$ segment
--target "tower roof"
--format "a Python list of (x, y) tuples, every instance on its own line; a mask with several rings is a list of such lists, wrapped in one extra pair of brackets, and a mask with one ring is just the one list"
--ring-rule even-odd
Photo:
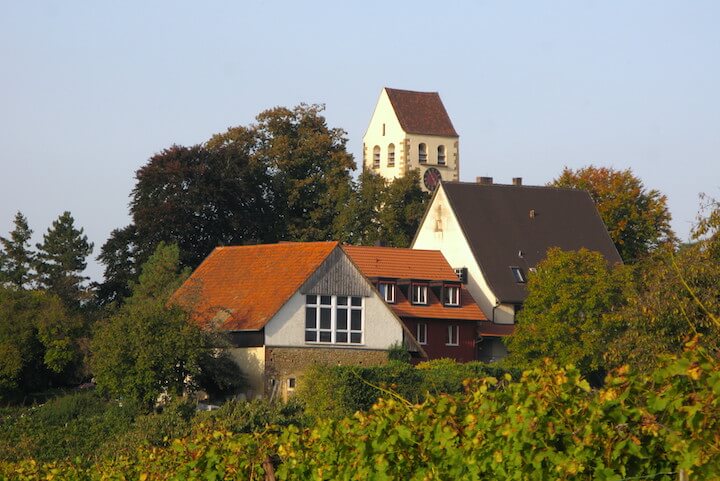
[(430, 135), (459, 137), (437, 92), (421, 92), (386, 88), (386, 92), (403, 130), (408, 133)]

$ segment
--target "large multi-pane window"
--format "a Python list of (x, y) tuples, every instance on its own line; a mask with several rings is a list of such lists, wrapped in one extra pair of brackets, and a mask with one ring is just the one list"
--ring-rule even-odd
[(363, 344), (363, 331), (364, 305), (362, 297), (348, 296), (328, 296), (306, 295), (306, 304), (305, 341), (313, 343)]

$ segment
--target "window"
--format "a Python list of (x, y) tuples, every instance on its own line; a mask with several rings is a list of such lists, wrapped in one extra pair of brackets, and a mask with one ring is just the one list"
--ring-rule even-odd
[(427, 161), (427, 147), (425, 143), (420, 143), (418, 147), (419, 151), (419, 157), (418, 159), (420, 163), (426, 163)]
[(294, 391), (296, 387), (296, 378), (292, 377), (287, 379), (287, 390), (290, 392)]
[(373, 168), (378, 168), (380, 167), (381, 155), (380, 148), (379, 146), (375, 146), (373, 150)]
[(412, 304), (427, 304), (427, 285), (419, 284), (412, 284)]
[(388, 145), (388, 151), (387, 166), (390, 167), (394, 167), (395, 163), (395, 150), (394, 143), (393, 145), (392, 143)]
[(382, 125), (382, 135), (385, 136), (386, 132), (386, 125), (384, 122)]
[(447, 285), (449, 286), (444, 286), (444, 299), (445, 305), (450, 306), (460, 306), (460, 290), (458, 286), (451, 286)]
[(340, 296), (327, 296), (307, 295), (306, 303), (305, 341), (311, 343), (363, 344), (363, 323), (364, 313), (362, 297)]
[(437, 163), (440, 165), (445, 165), (446, 163), (445, 146), (443, 145), (439, 145), (437, 151)]
[(380, 282), (378, 286), (380, 294), (386, 302), (391, 303), (395, 303), (395, 284), (386, 282)]
[(451, 346), (459, 346), (459, 325), (448, 325), (448, 335), (446, 345)]
[(418, 323), (416, 327), (416, 339), (420, 345), (426, 345), (427, 343), (427, 324), (423, 323)]
[(521, 268), (517, 267), (510, 267), (513, 275), (517, 283), (525, 283), (526, 279), (524, 274)]

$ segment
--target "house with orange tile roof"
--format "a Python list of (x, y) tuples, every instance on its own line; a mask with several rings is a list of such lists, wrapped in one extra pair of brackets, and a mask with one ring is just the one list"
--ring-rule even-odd
[(450, 358), (463, 362), (477, 360), (481, 351), (478, 341), (487, 338), (498, 338), (511, 333), (496, 328), (489, 322), (456, 272), (450, 265), (440, 251), (381, 247), (346, 246), (342, 248), (358, 268), (374, 285), (383, 298), (414, 335), (416, 340), (424, 349), (429, 359)]
[(304, 369), (314, 363), (366, 365), (386, 363), (389, 347), (403, 343), (409, 350), (423, 356), (424, 352), (394, 310), (390, 308), (337, 242), (307, 242), (225, 247), (218, 247), (203, 261), (173, 296), (172, 301), (189, 311), (193, 320), (204, 327), (225, 333), (231, 344), (230, 352), (249, 380), (248, 396), (276, 395), (285, 398), (294, 390)]

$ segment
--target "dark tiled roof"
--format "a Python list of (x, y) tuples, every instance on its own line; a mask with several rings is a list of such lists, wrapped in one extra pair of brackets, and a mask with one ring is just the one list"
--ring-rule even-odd
[(468, 241), (475, 257), (490, 287), (499, 300), (506, 303), (522, 303), (527, 295), (525, 284), (516, 282), (511, 266), (520, 267), (526, 276), (529, 269), (544, 259), (549, 248), (558, 247), (564, 250), (577, 250), (583, 247), (600, 253), (611, 263), (620, 263), (621, 259), (591, 198), (587, 192), (573, 189), (531, 186), (499, 185), (483, 185), (475, 183), (443, 182), (442, 187)]
[(437, 92), (420, 92), (385, 88), (393, 108), (404, 131), (408, 133), (430, 135), (458, 137), (458, 136)]
[(210, 254), (175, 293), (171, 300), (189, 310), (194, 320), (202, 325), (210, 324), (222, 330), (260, 330), (271, 319), (338, 245), (337, 242), (288, 243), (245, 246), (218, 247)]

